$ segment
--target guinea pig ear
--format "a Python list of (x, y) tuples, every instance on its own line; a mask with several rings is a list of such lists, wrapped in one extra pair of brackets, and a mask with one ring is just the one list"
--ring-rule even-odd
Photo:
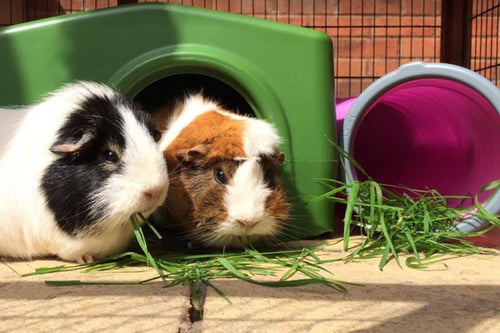
[(201, 144), (191, 148), (182, 150), (176, 152), (175, 155), (180, 164), (181, 163), (187, 163), (187, 164), (195, 162), (200, 160), (204, 158), (208, 153), (210, 149), (208, 144)]
[(285, 158), (285, 154), (279, 150), (272, 155), (272, 159), (271, 159), (274, 165), (275, 164), (277, 166), (281, 166), (284, 164)]
[(88, 143), (93, 139), (94, 135), (86, 131), (77, 142), (68, 141), (62, 140), (58, 142), (51, 146), (50, 151), (56, 154), (70, 154), (75, 153), (79, 151)]

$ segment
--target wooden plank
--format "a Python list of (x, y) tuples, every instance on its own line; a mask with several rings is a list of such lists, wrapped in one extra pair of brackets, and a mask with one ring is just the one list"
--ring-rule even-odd
[(441, 62), (454, 64), (469, 68), (470, 64), (471, 33), (470, 22), (472, 11), (472, 0), (442, 0), (442, 19), (441, 58)]
[(0, 26), (5, 26), (13, 24), (21, 23), (25, 21), (25, 1), (4, 0), (0, 0)]

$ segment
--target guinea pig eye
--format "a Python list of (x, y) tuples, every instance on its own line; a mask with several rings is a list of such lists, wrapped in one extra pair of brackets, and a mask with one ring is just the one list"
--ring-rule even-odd
[(228, 185), (227, 184), (228, 180), (227, 179), (225, 172), (220, 168), (216, 168), (215, 170), (214, 168), (214, 179), (222, 186)]
[(111, 150), (106, 150), (102, 153), (102, 157), (105, 162), (114, 164), (118, 162), (119, 158), (117, 153)]

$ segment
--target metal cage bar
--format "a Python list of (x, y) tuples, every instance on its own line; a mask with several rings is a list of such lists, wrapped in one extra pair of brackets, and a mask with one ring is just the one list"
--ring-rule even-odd
[(470, 67), (473, 70), (486, 77), (500, 87), (500, 59), (499, 55), (500, 41), (499, 37), (500, 31), (500, 0), (475, 0), (472, 8), (472, 13), (468, 21), (471, 28), (471, 44)]

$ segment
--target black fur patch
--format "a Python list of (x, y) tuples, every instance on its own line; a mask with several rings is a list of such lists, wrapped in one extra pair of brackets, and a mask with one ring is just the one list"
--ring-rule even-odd
[[(58, 132), (55, 144), (78, 141), (84, 133), (92, 133), (92, 138), (80, 151), (64, 154), (47, 167), (42, 178), (41, 189), (45, 196), (48, 207), (54, 214), (59, 227), (67, 233), (73, 235), (84, 229), (91, 227), (106, 215), (107, 204), (99, 205), (97, 211), (90, 199), (92, 195), (102, 189), (104, 182), (113, 174), (118, 173), (124, 168), (123, 161), (118, 161), (111, 169), (101, 157), (101, 153), (111, 146), (117, 150), (120, 156), (124, 150), (126, 141), (123, 132), (123, 124), (124, 120), (116, 106), (121, 104), (128, 105), (118, 94), (113, 99), (99, 96), (91, 96), (81, 103), (79, 109), (72, 112)], [(140, 110), (135, 110), (134, 114), (141, 123), (145, 123), (152, 135), (154, 130), (151, 121)]]

